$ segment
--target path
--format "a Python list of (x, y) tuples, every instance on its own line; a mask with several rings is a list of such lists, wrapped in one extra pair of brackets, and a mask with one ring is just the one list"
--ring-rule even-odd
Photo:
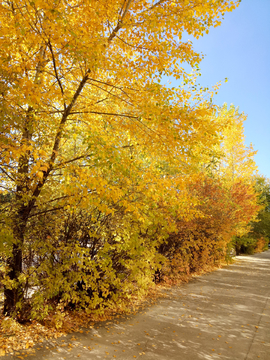
[[(77, 359), (92, 360), (107, 359), (130, 360), (134, 358), (148, 360), (206, 360), (210, 359), (233, 360), (270, 360), (270, 251), (261, 254), (237, 257), (236, 263), (214, 272), (197, 278), (189, 283), (173, 289), (168, 298), (159, 300), (157, 304), (133, 316), (98, 324), (87, 332), (72, 334), (65, 337), (43, 343), (43, 347), (35, 346), (35, 353), (28, 358), (34, 360), (46, 359), (50, 360)], [(17, 359), (17, 356), (8, 356), (3, 359)]]

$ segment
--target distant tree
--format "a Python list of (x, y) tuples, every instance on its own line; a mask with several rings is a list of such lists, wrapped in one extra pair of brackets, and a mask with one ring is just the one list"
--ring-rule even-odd
[(235, 246), (236, 250), (238, 254), (243, 253), (253, 253), (259, 251), (266, 250), (269, 242), (270, 242), (270, 184), (269, 179), (261, 176), (260, 177), (256, 177), (256, 181), (254, 186), (257, 197), (258, 204), (260, 205), (260, 210), (255, 220), (249, 223), (249, 232), (243, 236), (235, 237), (233, 242)]

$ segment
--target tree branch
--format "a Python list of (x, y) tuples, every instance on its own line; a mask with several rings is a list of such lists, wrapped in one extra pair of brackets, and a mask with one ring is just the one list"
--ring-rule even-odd
[(138, 119), (138, 116), (134, 116), (126, 114), (110, 113), (101, 112), (95, 111), (73, 111), (75, 112), (71, 112), (70, 115), (81, 114), (95, 114), (99, 115), (116, 116), (125, 117), (134, 119)]
[[(52, 46), (50, 41), (48, 41), (48, 46), (50, 50), (52, 57), (53, 65), (56, 79), (59, 85), (62, 95), (64, 95), (64, 92), (62, 84), (59, 77), (57, 69), (56, 62)], [(66, 105), (64, 102), (64, 106), (66, 109)]]
[(50, 210), (46, 210), (36, 213), (32, 214), (28, 216), (28, 219), (33, 217), (36, 216), (43, 214), (45, 214), (49, 212), (56, 211), (60, 210), (64, 208), (64, 206), (61, 206), (61, 207), (49, 209)]
[(0, 169), (11, 181), (15, 182), (15, 179), (10, 176), (1, 166)]
[(85, 158), (86, 157), (90, 155), (88, 154), (84, 154), (86, 155), (82, 155), (67, 161), (56, 164), (57, 168), (53, 168), (52, 170), (57, 170), (61, 168), (59, 166), (65, 165), (74, 161)]
[[(125, 9), (122, 15), (120, 20), (118, 22), (116, 26), (113, 30), (111, 34), (108, 39), (108, 43), (111, 42), (116, 35), (118, 31), (122, 28), (123, 24), (123, 20), (127, 13), (132, 2), (132, 0), (127, 0), (127, 5), (126, 3)], [(123, 7), (121, 10), (122, 11)]]

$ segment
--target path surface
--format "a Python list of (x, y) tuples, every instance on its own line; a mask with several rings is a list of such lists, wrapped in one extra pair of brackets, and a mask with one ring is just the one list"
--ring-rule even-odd
[[(35, 346), (35, 353), (28, 357), (33, 360), (47, 359), (51, 360), (74, 359), (115, 359), (130, 360), (136, 358), (147, 360), (203, 360), (207, 359), (240, 360), (270, 360), (270, 251), (260, 254), (238, 257), (235, 264), (209, 274), (197, 278), (189, 283), (173, 289), (168, 298), (159, 300), (157, 304), (132, 316), (98, 324), (87, 333), (76, 333), (60, 338), (55, 341), (48, 341), (40, 346)], [(17, 359), (19, 356), (8, 356), (3, 359)]]

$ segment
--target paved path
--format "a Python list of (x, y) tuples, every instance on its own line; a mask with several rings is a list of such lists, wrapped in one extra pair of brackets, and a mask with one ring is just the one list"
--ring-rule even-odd
[[(235, 264), (209, 274), (197, 278), (189, 283), (171, 290), (168, 298), (159, 300), (157, 304), (132, 316), (98, 324), (88, 332), (71, 334), (56, 341), (43, 343), (43, 347), (35, 346), (35, 353), (28, 358), (35, 360), (46, 359), (51, 360), (74, 359), (94, 360), (101, 359), (115, 359), (130, 360), (136, 358), (148, 360), (206, 360), (210, 359), (235, 360), (270, 360), (270, 251), (260, 254), (238, 257)], [(18, 356), (9, 356), (4, 359), (14, 359)]]

